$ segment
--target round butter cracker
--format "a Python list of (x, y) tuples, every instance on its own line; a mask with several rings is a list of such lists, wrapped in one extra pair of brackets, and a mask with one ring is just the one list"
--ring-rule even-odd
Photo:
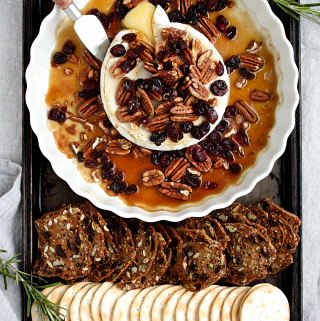
[(186, 291), (187, 291), (184, 287), (173, 294), (165, 306), (163, 314), (163, 321), (174, 321), (177, 319), (175, 318), (176, 314), (175, 313), (177, 305), (179, 301)]
[(92, 311), (92, 316), (94, 321), (102, 321), (101, 314), (101, 303), (102, 299), (108, 289), (109, 290), (114, 284), (111, 282), (104, 282), (98, 289), (94, 295), (92, 302), (91, 313)]
[(116, 285), (115, 285), (108, 289), (102, 299), (101, 304), (101, 315), (102, 321), (112, 321), (112, 319), (114, 308), (119, 298), (127, 292), (122, 290), (118, 289)]
[(93, 298), (96, 292), (99, 288), (102, 285), (99, 283), (97, 284), (91, 288), (89, 290), (84, 297), (80, 305), (80, 317), (81, 321), (94, 321), (93, 318), (91, 310)]
[(217, 295), (217, 296), (213, 303), (211, 310), (211, 321), (221, 321), (222, 307), (225, 300), (229, 293), (238, 288), (235, 287), (228, 287), (224, 289)]
[(222, 286), (217, 286), (217, 287), (211, 290), (203, 299), (200, 305), (199, 310), (199, 321), (210, 321), (212, 306), (218, 294), (225, 289), (227, 288)]
[(194, 292), (188, 291), (184, 293), (184, 294), (180, 299), (178, 302), (175, 313), (176, 313), (176, 320), (179, 321), (187, 321), (187, 308), (189, 303), (195, 294)]

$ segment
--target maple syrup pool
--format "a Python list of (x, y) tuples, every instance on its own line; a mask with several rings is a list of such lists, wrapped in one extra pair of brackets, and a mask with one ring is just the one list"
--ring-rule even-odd
[[(246, 131), (250, 141), (250, 145), (243, 148), (245, 156), (241, 158), (238, 153), (234, 153), (234, 162), (243, 166), (240, 174), (231, 174), (229, 170), (222, 168), (217, 169), (213, 168), (207, 173), (202, 173), (202, 186), (194, 190), (188, 201), (182, 201), (167, 197), (161, 194), (156, 187), (146, 187), (141, 184), (142, 173), (147, 170), (161, 168), (152, 164), (147, 156), (136, 159), (130, 154), (123, 156), (108, 155), (115, 164), (116, 171), (123, 171), (126, 177), (125, 182), (129, 185), (133, 184), (138, 186), (138, 192), (130, 195), (124, 194), (119, 195), (120, 199), (128, 206), (137, 206), (149, 211), (165, 210), (173, 212), (179, 211), (187, 207), (198, 206), (210, 198), (219, 196), (230, 187), (241, 183), (245, 176), (258, 159), (260, 153), (268, 147), (269, 134), (275, 122), (276, 109), (280, 102), (282, 94), (278, 92), (278, 76), (281, 72), (276, 70), (275, 65), (274, 49), (267, 31), (259, 28), (254, 20), (243, 6), (238, 5), (238, 1), (234, 1), (235, 7), (226, 9), (221, 12), (210, 13), (210, 19), (215, 22), (217, 16), (222, 14), (227, 18), (231, 26), (237, 27), (237, 36), (231, 41), (223, 34), (217, 39), (215, 46), (225, 61), (233, 55), (243, 54), (251, 40), (264, 43), (262, 48), (256, 53), (264, 58), (264, 66), (262, 70), (257, 72), (255, 80), (248, 80), (246, 86), (241, 90), (235, 86), (240, 73), (236, 69), (230, 76), (230, 96), (229, 105), (235, 105), (237, 100), (247, 101), (259, 115), (259, 121), (251, 124)], [(50, 110), (55, 103), (67, 107), (68, 111), (76, 115), (76, 107), (81, 101), (77, 94), (84, 89), (79, 83), (82, 71), (88, 66), (82, 58), (82, 54), (85, 49), (75, 32), (72, 23), (65, 17), (56, 28), (56, 46), (52, 54), (61, 51), (66, 41), (70, 40), (77, 46), (74, 54), (79, 60), (79, 64), (74, 64), (69, 61), (65, 64), (50, 68), (50, 75), (48, 92), (46, 98), (47, 109)], [(102, 133), (98, 128), (91, 132), (85, 129), (82, 124), (67, 119), (63, 125), (53, 121), (48, 121), (48, 125), (54, 136), (58, 149), (74, 162), (75, 156), (70, 147), (70, 142), (79, 142), (81, 151), (90, 139), (95, 136), (101, 137)], [(112, 10), (114, 5), (111, 1), (90, 0), (82, 11), (86, 13), (94, 7), (108, 15)], [(276, 94), (276, 99), (266, 102), (258, 102), (250, 100), (251, 92), (255, 89)], [(94, 183), (91, 174), (92, 169), (84, 167), (84, 163), (78, 163), (78, 168), (85, 180), (90, 183)], [(104, 182), (100, 181), (100, 185), (110, 197), (115, 195), (110, 189), (111, 182)], [(219, 186), (212, 190), (206, 190), (203, 186), (206, 181), (213, 181)], [(116, 33), (121, 27), (119, 22), (114, 22), (109, 30)], [(80, 133), (84, 133), (89, 137), (84, 143), (80, 139)], [(238, 129), (235, 118), (227, 119), (230, 125), (235, 125)], [(73, 74), (68, 76), (65, 72), (66, 68), (73, 69)], [(97, 122), (94, 115), (87, 119), (92, 123)], [(70, 127), (75, 128), (76, 134), (70, 133)], [(213, 160), (217, 158), (209, 156)], [(118, 135), (114, 135), (115, 140)], [(97, 172), (101, 174), (101, 169)]]

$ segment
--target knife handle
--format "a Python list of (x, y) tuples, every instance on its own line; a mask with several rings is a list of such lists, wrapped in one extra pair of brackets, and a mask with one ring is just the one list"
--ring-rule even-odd
[(71, 4), (72, 4), (73, 0), (53, 0), (53, 1), (59, 8), (64, 9), (68, 8)]

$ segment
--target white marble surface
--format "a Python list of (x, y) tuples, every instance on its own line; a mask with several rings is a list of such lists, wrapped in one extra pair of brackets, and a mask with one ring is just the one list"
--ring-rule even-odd
[[(320, 235), (319, 230), (320, 186), (319, 182), (320, 176), (320, 163), (318, 159), (320, 152), (320, 106), (320, 26), (302, 18), (301, 23), (301, 53), (302, 57), (301, 74), (301, 86), (302, 132), (303, 196), (303, 222), (302, 226), (303, 240), (303, 287), (304, 321), (319, 321), (320, 309)], [(0, 158), (8, 159), (21, 164), (21, 111), (22, 79), (22, 0), (1, 0), (0, 5), (0, 137)], [(0, 310), (7, 308), (0, 302)], [(301, 1), (317, 3), (318, 0)]]

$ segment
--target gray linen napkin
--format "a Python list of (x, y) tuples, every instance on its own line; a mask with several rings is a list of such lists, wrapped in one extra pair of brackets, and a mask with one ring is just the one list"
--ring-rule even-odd
[[(1, 253), (1, 256), (5, 259), (9, 259), (22, 251), (22, 230), (21, 191), (21, 166), (10, 161), (0, 159), (0, 248), (5, 250), (9, 253)], [(22, 308), (21, 289), (15, 285), (13, 281), (8, 279), (8, 288), (7, 292), (4, 288), (3, 278), (0, 278), (0, 320), (4, 320), (17, 321), (22, 319)]]

